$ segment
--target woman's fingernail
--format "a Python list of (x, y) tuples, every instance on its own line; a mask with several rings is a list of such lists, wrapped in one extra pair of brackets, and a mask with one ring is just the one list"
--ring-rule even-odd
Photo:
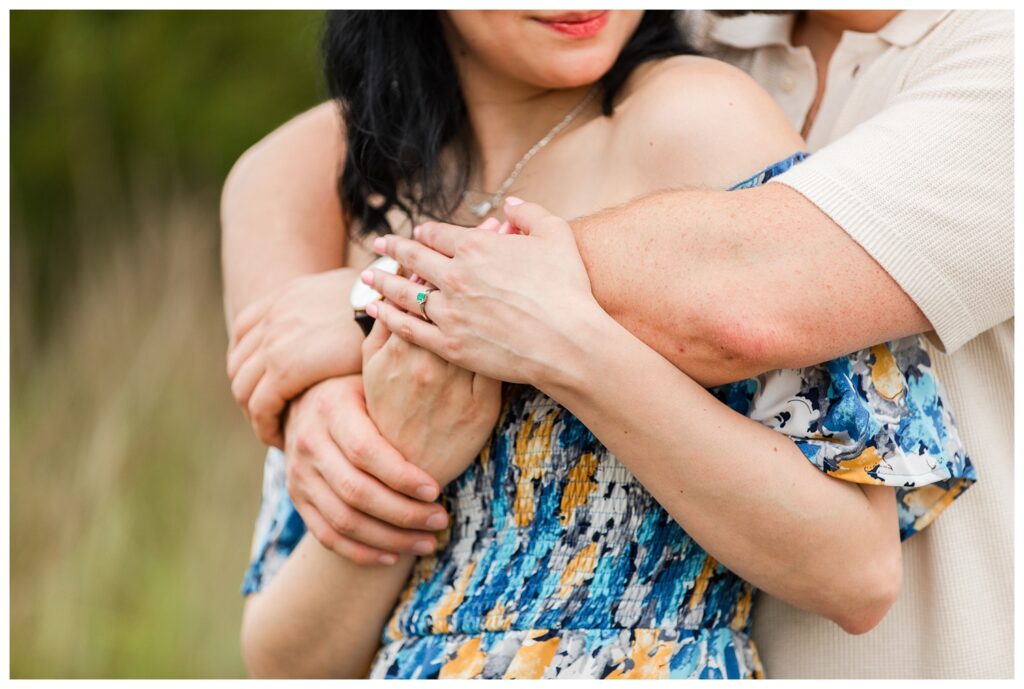
[(493, 230), (499, 227), (500, 223), (498, 219), (493, 217), (489, 217), (479, 225), (479, 229)]
[(418, 225), (413, 228), (412, 234), (415, 239), (419, 239), (419, 238), (421, 231), (421, 226)]
[(434, 531), (440, 530), (444, 528), (448, 525), (448, 518), (445, 514), (435, 513), (426, 520), (426, 525), (429, 530)]
[(374, 240), (373, 245), (374, 250), (378, 253), (384, 253), (387, 248), (387, 240), (383, 237), (379, 237)]
[(419, 540), (413, 546), (413, 550), (415, 553), (424, 555), (431, 553), (435, 550), (434, 543), (428, 540)]
[(366, 313), (372, 318), (376, 319), (378, 315), (378, 305), (374, 302), (370, 302), (365, 308)]
[(372, 286), (374, 279), (374, 273), (368, 269), (363, 271), (360, 275), (362, 282), (368, 285)]
[(418, 498), (424, 501), (433, 501), (437, 496), (437, 491), (433, 486), (425, 484), (416, 489), (416, 494)]
[(498, 234), (510, 234), (511, 230), (511, 226), (509, 222), (505, 221), (506, 222), (502, 223), (498, 230)]
[(382, 565), (388, 566), (393, 565), (397, 562), (397, 556), (390, 554), (385, 553), (378, 557), (378, 562)]
[(506, 197), (506, 204), (512, 206), (516, 206), (520, 205), (525, 202), (523, 200), (513, 196)]

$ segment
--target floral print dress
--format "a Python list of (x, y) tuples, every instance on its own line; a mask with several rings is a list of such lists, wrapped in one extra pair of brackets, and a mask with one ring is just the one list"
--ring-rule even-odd
[[(750, 636), (753, 587), (720, 564), (691, 539), (618, 460), (572, 414), (539, 391), (525, 386), (507, 386), (502, 412), (492, 437), (476, 462), (445, 489), (442, 498), (453, 518), (435, 555), (420, 557), (385, 629), (369, 676), (377, 678), (758, 678), (765, 674)], [(911, 337), (803, 369), (776, 371), (711, 390), (722, 403), (790, 437), (813, 465), (837, 479), (895, 487), (901, 537), (906, 539), (926, 526), (976, 479), (919, 338)], [(283, 456), (273, 449), (266, 460), (263, 501), (243, 593), (257, 592), (275, 573), (306, 531), (285, 490)], [(762, 183), (804, 158), (798, 153), (732, 188), (743, 188)]]

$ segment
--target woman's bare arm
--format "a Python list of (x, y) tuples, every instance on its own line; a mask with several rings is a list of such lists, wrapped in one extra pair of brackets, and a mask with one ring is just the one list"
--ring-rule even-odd
[(378, 647), (382, 630), (415, 561), (414, 556), (402, 556), (397, 564), (388, 567), (358, 565), (324, 548), (311, 534), (307, 534), (264, 590), (249, 597), (246, 603), (242, 629), (242, 650), (247, 669), (252, 677), (280, 677), (365, 678)]
[[(897, 596), (901, 575), (899, 527), (892, 489), (849, 484), (819, 472), (788, 437), (730, 409), (677, 367), (679, 361), (651, 348), (602, 309), (602, 272), (589, 274), (569, 225), (540, 207), (509, 198), (504, 214), (525, 236), (501, 235), (429, 223), (417, 232), (418, 242), (390, 235), (378, 247), (440, 288), (431, 301), (432, 326), (406, 312), (415, 309), (415, 288), (403, 278), (374, 272), (373, 285), (389, 299), (375, 310), (393, 332), (471, 371), (534, 385), (568, 408), (609, 448), (693, 538), (722, 563), (757, 586), (800, 607), (832, 619), (854, 634), (877, 625)], [(619, 134), (634, 145), (649, 136), (650, 146), (619, 160), (637, 161), (657, 179), (673, 180), (673, 171), (698, 162), (694, 172), (721, 189), (800, 149), (802, 142), (765, 93), (738, 71), (714, 63), (677, 62), (658, 74), (658, 82), (632, 99), (633, 113), (623, 112)], [(666, 303), (652, 298), (634, 302), (652, 330), (688, 327)], [(660, 273), (638, 272), (620, 289), (654, 285), (671, 295), (687, 277), (669, 269)], [(606, 235), (602, 247), (613, 263), (628, 263), (633, 249), (629, 234)], [(725, 271), (707, 286), (709, 298), (695, 307), (715, 309), (716, 288), (744, 278)], [(646, 236), (643, 253), (658, 253), (657, 239)], [(725, 229), (715, 241), (743, 243)], [(742, 325), (747, 309), (728, 317)], [(780, 299), (802, 297), (798, 293), (768, 295)], [(687, 96), (685, 86), (701, 96), (699, 102)]]
[(759, 588), (804, 609), (833, 620), (849, 633), (864, 633), (878, 624), (896, 599), (901, 585), (902, 565), (896, 500), (890, 487), (860, 485), (832, 478), (815, 468), (788, 437), (732, 410), (619, 325), (607, 322), (589, 332), (581, 326), (579, 342), (586, 342), (586, 355), (560, 359), (569, 368), (560, 378), (571, 383), (547, 386), (546, 392), (570, 409), (608, 447), (695, 540), (724, 565)]
[(537, 206), (509, 200), (505, 213), (526, 236), (504, 235), (427, 223), (418, 233), (427, 245), (448, 245), (454, 258), (448, 259), (421, 243), (396, 236), (384, 237), (382, 249), (440, 288), (431, 301), (431, 325), (414, 315), (418, 287), (405, 278), (374, 271), (373, 284), (388, 300), (370, 307), (392, 332), (466, 369), (535, 386), (569, 409), (606, 445), (692, 538), (728, 568), (763, 589), (802, 608), (830, 618), (852, 633), (863, 633), (878, 623), (898, 594), (901, 575), (899, 526), (892, 488), (853, 484), (829, 477), (810, 464), (795, 443), (782, 433), (733, 411), (615, 321), (595, 301), (568, 224)]
[[(352, 677), (364, 675), (380, 639), (380, 631), (411, 568), (412, 556), (393, 557), (393, 565), (380, 568), (371, 553), (356, 551), (334, 531), (348, 526), (363, 536), (395, 529), (361, 514), (367, 528), (361, 530), (354, 520), (355, 514), (334, 498), (324, 513), (302, 510), (310, 531), (265, 589), (249, 598), (243, 623), (243, 647), (248, 669), (256, 676), (317, 676)], [(500, 405), (500, 384), (457, 368), (390, 335), (379, 323), (363, 345), (366, 399), (379, 430), (411, 456), (419, 456), (424, 467), (442, 485), (458, 476), (475, 458), (491, 433)], [(332, 447), (335, 398), (326, 394), (330, 381), (315, 387), (299, 399), (288, 419), (290, 437), (285, 452), (290, 455), (312, 451), (338, 470), (338, 448)], [(427, 550), (412, 548), (423, 555), (433, 550), (433, 534), (412, 531), (412, 538)], [(289, 491), (310, 480), (298, 473), (286, 472)], [(348, 479), (348, 495), (366, 492), (366, 485)], [(446, 518), (432, 528), (444, 528)], [(352, 414), (352, 406), (343, 411)]]
[[(288, 439), (285, 448), (285, 484), (308, 532), (275, 573), (264, 572), (261, 590), (248, 596), (242, 627), (242, 651), (248, 671), (255, 676), (364, 677), (380, 639), (381, 629), (409, 573), (413, 557), (382, 556), (354, 540), (369, 533), (395, 531), (393, 527), (366, 515), (356, 524), (353, 512), (331, 493), (320, 474), (325, 474), (352, 491), (363, 491), (363, 484), (342, 454), (333, 434), (338, 409), (349, 416), (359, 411), (343, 401), (363, 385), (358, 376), (322, 382), (297, 398), (287, 419)], [(402, 535), (408, 545), (428, 538), (432, 549), (433, 534), (411, 531)], [(318, 466), (297, 466), (296, 458), (313, 454), (323, 462)], [(312, 497), (322, 498), (317, 509), (308, 509)], [(265, 499), (284, 501), (289, 497), (279, 493)], [(279, 503), (263, 507), (277, 512)]]

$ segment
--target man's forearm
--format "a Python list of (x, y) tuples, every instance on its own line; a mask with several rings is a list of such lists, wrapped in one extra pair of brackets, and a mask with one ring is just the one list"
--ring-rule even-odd
[(341, 267), (345, 260), (346, 234), (333, 173), (342, 161), (343, 143), (337, 115), (331, 103), (326, 103), (303, 114), (284, 125), (249, 150), (234, 166), (225, 185), (221, 205), (223, 266), (226, 315), (229, 325), (245, 306), (297, 276)]
[(598, 302), (621, 324), (704, 386), (743, 379), (768, 370), (812, 365), (881, 342), (930, 330), (928, 320), (900, 287), (856, 242), (804, 197), (782, 184), (773, 184), (742, 191), (685, 190), (661, 192), (571, 223)]
[(347, 262), (358, 264), (366, 255), (346, 241), (346, 229), (335, 185), (336, 172), (343, 157), (344, 143), (336, 108), (328, 102), (289, 121), (247, 151), (234, 166), (224, 187), (221, 206), (225, 314), (230, 335), (227, 363), (233, 396), (247, 413), (259, 439), (268, 444), (281, 446), (280, 420), (289, 400), (318, 381), (360, 371), (362, 334), (354, 322), (346, 301), (357, 272), (341, 269)]

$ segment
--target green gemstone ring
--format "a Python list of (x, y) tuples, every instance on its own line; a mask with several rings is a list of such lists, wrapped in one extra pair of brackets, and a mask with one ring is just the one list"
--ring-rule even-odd
[(433, 323), (426, 310), (429, 296), (433, 291), (438, 291), (435, 289), (428, 289), (418, 293), (416, 297), (416, 300), (419, 305), (423, 319), (429, 323)]

